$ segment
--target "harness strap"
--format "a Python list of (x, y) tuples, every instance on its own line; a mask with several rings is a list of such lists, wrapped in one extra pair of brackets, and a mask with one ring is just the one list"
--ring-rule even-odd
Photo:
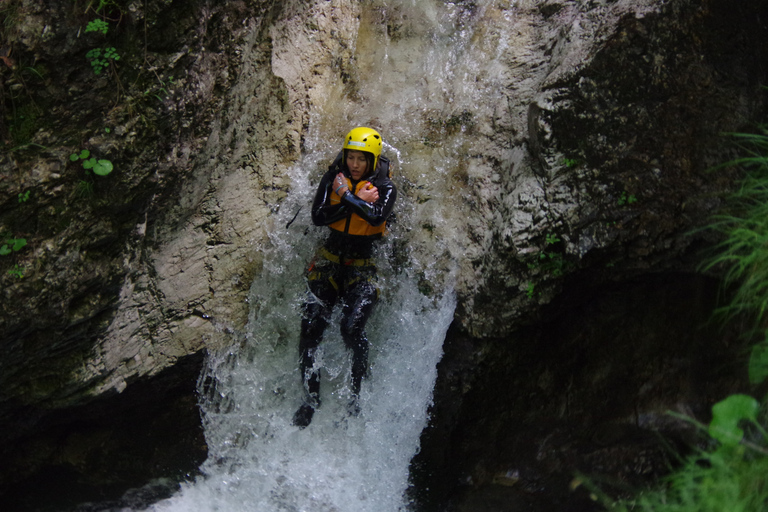
[(360, 267), (375, 266), (375, 262), (373, 258), (363, 259), (351, 259), (343, 258), (343, 259), (338, 256), (333, 254), (323, 247), (320, 247), (317, 254), (321, 256), (325, 259), (332, 262), (337, 264), (341, 264), (347, 266), (356, 266)]

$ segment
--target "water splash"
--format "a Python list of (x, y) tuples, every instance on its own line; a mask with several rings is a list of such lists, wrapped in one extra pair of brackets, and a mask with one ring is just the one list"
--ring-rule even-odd
[[(482, 57), (467, 58), (467, 52), (486, 51), (474, 43), (487, 2), (477, 2), (470, 8), (433, 1), (382, 0), (362, 14), (356, 49), (358, 71), (357, 98), (378, 98), (364, 104), (348, 95), (347, 84), (327, 85), (325, 99), (314, 97), (304, 142), (305, 160), (289, 171), (294, 188), (269, 222), (267, 243), (257, 249), (263, 254), (263, 269), (251, 288), (249, 329), (227, 351), (211, 355), (200, 385), (209, 458), (201, 468), (203, 475), (169, 499), (152, 506), (154, 511), (264, 511), (391, 512), (409, 509), (405, 496), (408, 485), (410, 460), (418, 452), (420, 435), (425, 426), (443, 340), (454, 313), (455, 260), (463, 250), (461, 181), (465, 180), (469, 140), (463, 131), (472, 121), (468, 111), (479, 95), (495, 94), (493, 86), (477, 87)], [(308, 428), (301, 430), (289, 424), (302, 396), (298, 365), (300, 310), (305, 291), (303, 271), (326, 231), (310, 227), (309, 207), (319, 175), (338, 150), (340, 135), (353, 125), (374, 125), (385, 135), (387, 155), (393, 160), (400, 197), (397, 207), (398, 218), (378, 256), (382, 298), (368, 324), (370, 376), (362, 382), (360, 417), (347, 417), (351, 360), (338, 331), (338, 314), (328, 328), (322, 345), (322, 405)]]
[(299, 219), (289, 229), (285, 228), (297, 205), (308, 200), (309, 184), (301, 182), (305, 165), (292, 170), (299, 185), (276, 217), (264, 253), (263, 271), (253, 284), (250, 295), (251, 317), (245, 335), (234, 339), (232, 348), (210, 356), (200, 386), (209, 458), (201, 468), (203, 475), (175, 496), (151, 507), (156, 511), (198, 510), (321, 511), (394, 511), (406, 508), (403, 496), (407, 488), (410, 460), (418, 450), (420, 433), (425, 426), (443, 340), (456, 304), (450, 289), (425, 295), (412, 268), (394, 263), (391, 250), (397, 235), (380, 249), (382, 298), (366, 328), (371, 341), (370, 376), (363, 382), (360, 417), (348, 417), (350, 357), (338, 331), (338, 311), (321, 344), (323, 369), (322, 404), (310, 426), (303, 431), (291, 425), (292, 414), (301, 402), (302, 392), (298, 368), (298, 347), (301, 305), (304, 295), (303, 269), (322, 236), (322, 229), (303, 233), (305, 223)]

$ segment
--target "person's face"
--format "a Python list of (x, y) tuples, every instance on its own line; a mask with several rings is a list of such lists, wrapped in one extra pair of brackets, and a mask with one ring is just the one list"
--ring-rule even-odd
[(366, 174), (368, 162), (363, 151), (348, 150), (347, 155), (346, 164), (354, 181), (359, 181)]

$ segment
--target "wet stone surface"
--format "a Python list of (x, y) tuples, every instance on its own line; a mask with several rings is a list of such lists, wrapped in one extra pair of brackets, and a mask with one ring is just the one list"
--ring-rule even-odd
[(614, 497), (648, 485), (667, 472), (677, 453), (685, 453), (702, 440), (688, 423), (667, 413), (672, 412), (708, 421), (711, 405), (731, 393), (748, 389), (744, 362), (733, 355), (744, 342), (727, 329), (715, 328), (709, 321), (717, 297), (717, 283), (699, 275), (668, 273), (595, 288), (578, 283), (543, 312), (539, 320), (503, 339), (488, 340), (480, 346), (454, 330), (446, 340), (446, 354), (441, 362), (430, 426), (422, 437), (422, 452), (415, 458), (414, 475), (421, 488), (425, 510), (516, 510), (512, 503), (524, 503), (527, 511), (594, 510), (596, 506), (583, 486), (574, 488), (574, 479), (581, 473)]

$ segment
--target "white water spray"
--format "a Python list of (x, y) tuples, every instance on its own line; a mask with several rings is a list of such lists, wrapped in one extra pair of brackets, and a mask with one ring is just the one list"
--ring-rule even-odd
[[(249, 328), (224, 352), (211, 355), (200, 384), (209, 457), (201, 468), (203, 475), (172, 497), (151, 507), (155, 511), (219, 511), (396, 512), (410, 509), (405, 494), (409, 484), (409, 462), (418, 451), (420, 434), (426, 425), (442, 344), (456, 305), (452, 289), (455, 255), (461, 251), (461, 197), (453, 191), (466, 155), (467, 141), (460, 130), (448, 133), (447, 127), (474, 103), (474, 96), (493, 89), (478, 90), (476, 64), (483, 58), (463, 59), (473, 35), (473, 24), (461, 21), (470, 15), (450, 3), (397, 1), (381, 2), (380, 12), (391, 10), (406, 27), (400, 32), (418, 40), (390, 40), (385, 21), (363, 16), (357, 51), (360, 70), (359, 95), (379, 100), (362, 105), (347, 98), (341, 81), (328, 87), (325, 104), (315, 101), (304, 143), (307, 157), (290, 171), (293, 189), (271, 221), (268, 243), (259, 248), (264, 257), (263, 269), (251, 288)], [(385, 153), (395, 162), (395, 182), (402, 193), (395, 208), (399, 217), (378, 256), (381, 298), (366, 328), (371, 345), (369, 377), (363, 381), (360, 417), (347, 416), (351, 359), (338, 331), (338, 310), (321, 343), (322, 378), (321, 405), (308, 428), (301, 430), (290, 423), (303, 395), (297, 361), (301, 309), (306, 287), (302, 277), (307, 264), (325, 234), (325, 229), (310, 228), (309, 208), (314, 188), (307, 175), (327, 165), (338, 147), (338, 136), (353, 125), (367, 125), (372, 118), (388, 143)], [(440, 144), (429, 138), (432, 125), (443, 134)], [(480, 18), (483, 6), (472, 15)]]
[[(350, 358), (338, 330), (338, 315), (328, 328), (321, 347), (323, 365), (321, 395), (323, 401), (310, 426), (302, 431), (290, 423), (302, 396), (298, 360), (300, 309), (305, 293), (303, 269), (324, 234), (320, 229), (304, 235), (308, 214), (302, 212), (290, 228), (285, 227), (294, 215), (296, 205), (307, 202), (308, 182), (285, 202), (271, 232), (261, 274), (253, 284), (250, 297), (252, 312), (247, 332), (227, 350), (211, 356), (200, 384), (209, 457), (201, 469), (204, 474), (172, 498), (153, 506), (152, 511), (364, 511), (379, 512), (404, 510), (410, 460), (418, 450), (420, 434), (425, 426), (443, 340), (453, 315), (454, 301), (450, 289), (427, 296), (419, 290), (418, 281), (411, 268), (393, 268), (385, 254), (379, 255), (382, 298), (366, 328), (371, 345), (369, 378), (363, 381), (360, 417), (347, 417), (346, 405), (349, 399)], [(298, 166), (293, 172), (299, 184), (303, 173)], [(380, 252), (385, 253), (392, 248), (385, 244)]]

